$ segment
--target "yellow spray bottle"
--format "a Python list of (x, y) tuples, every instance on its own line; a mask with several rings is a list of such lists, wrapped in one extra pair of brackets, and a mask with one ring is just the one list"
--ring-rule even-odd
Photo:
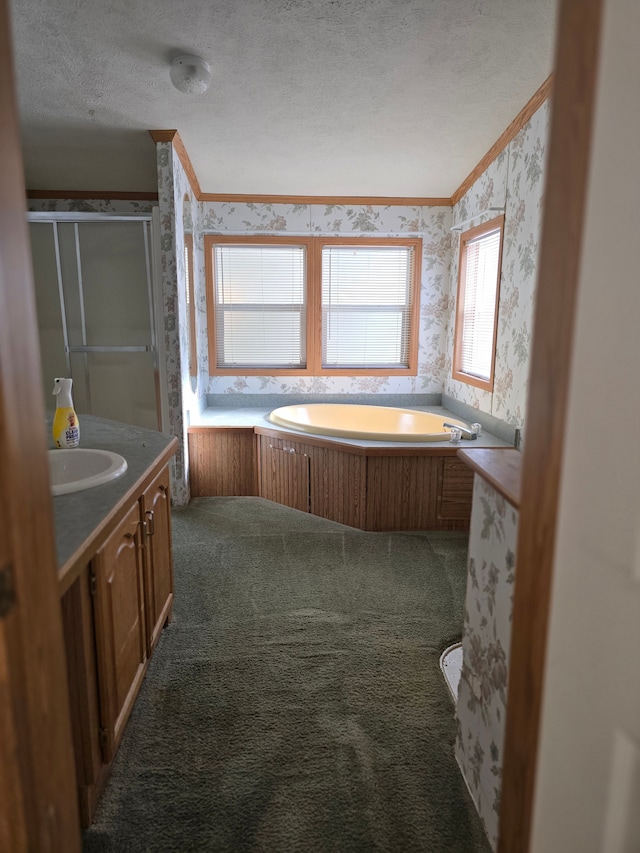
[(56, 408), (52, 428), (53, 438), (56, 448), (73, 448), (78, 446), (80, 437), (79, 422), (72, 402), (71, 393), (72, 379), (64, 378), (54, 378), (54, 384), (53, 395), (56, 396)]

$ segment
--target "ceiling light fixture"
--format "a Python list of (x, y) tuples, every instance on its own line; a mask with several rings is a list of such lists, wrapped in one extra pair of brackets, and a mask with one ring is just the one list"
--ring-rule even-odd
[(212, 77), (209, 65), (204, 59), (193, 55), (182, 55), (177, 57), (172, 61), (170, 71), (170, 78), (175, 88), (186, 94), (202, 94), (207, 91)]

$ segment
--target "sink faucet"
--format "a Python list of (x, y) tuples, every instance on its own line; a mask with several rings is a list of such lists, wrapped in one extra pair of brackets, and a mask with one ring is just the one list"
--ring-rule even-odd
[(443, 427), (454, 428), (459, 429), (461, 433), (461, 438), (468, 440), (477, 440), (477, 433), (469, 428), (456, 423), (456, 424), (448, 422), (443, 422)]

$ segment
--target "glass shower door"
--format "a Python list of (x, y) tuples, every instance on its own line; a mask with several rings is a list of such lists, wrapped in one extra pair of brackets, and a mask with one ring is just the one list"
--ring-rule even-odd
[[(60, 359), (53, 337), (63, 344), (68, 372), (74, 380), (74, 400), (77, 411), (151, 428), (159, 428), (157, 363), (150, 256), (150, 221), (100, 219), (93, 221), (59, 221), (53, 223), (53, 245), (58, 283), (59, 310), (61, 330), (51, 337), (47, 350), (55, 350), (56, 362)], [(39, 322), (42, 336), (45, 319), (50, 316), (52, 326), (56, 314), (52, 293), (53, 277), (49, 265), (35, 260), (51, 241), (39, 233), (42, 223), (31, 223)], [(50, 376), (45, 375), (45, 384), (52, 384)]]

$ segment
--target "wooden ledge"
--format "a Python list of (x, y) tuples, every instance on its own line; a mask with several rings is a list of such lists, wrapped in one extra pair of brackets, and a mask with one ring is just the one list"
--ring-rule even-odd
[(522, 454), (513, 448), (480, 448), (471, 450), (464, 449), (458, 450), (458, 456), (473, 470), (477, 473), (511, 504), (518, 509), (520, 505)]

